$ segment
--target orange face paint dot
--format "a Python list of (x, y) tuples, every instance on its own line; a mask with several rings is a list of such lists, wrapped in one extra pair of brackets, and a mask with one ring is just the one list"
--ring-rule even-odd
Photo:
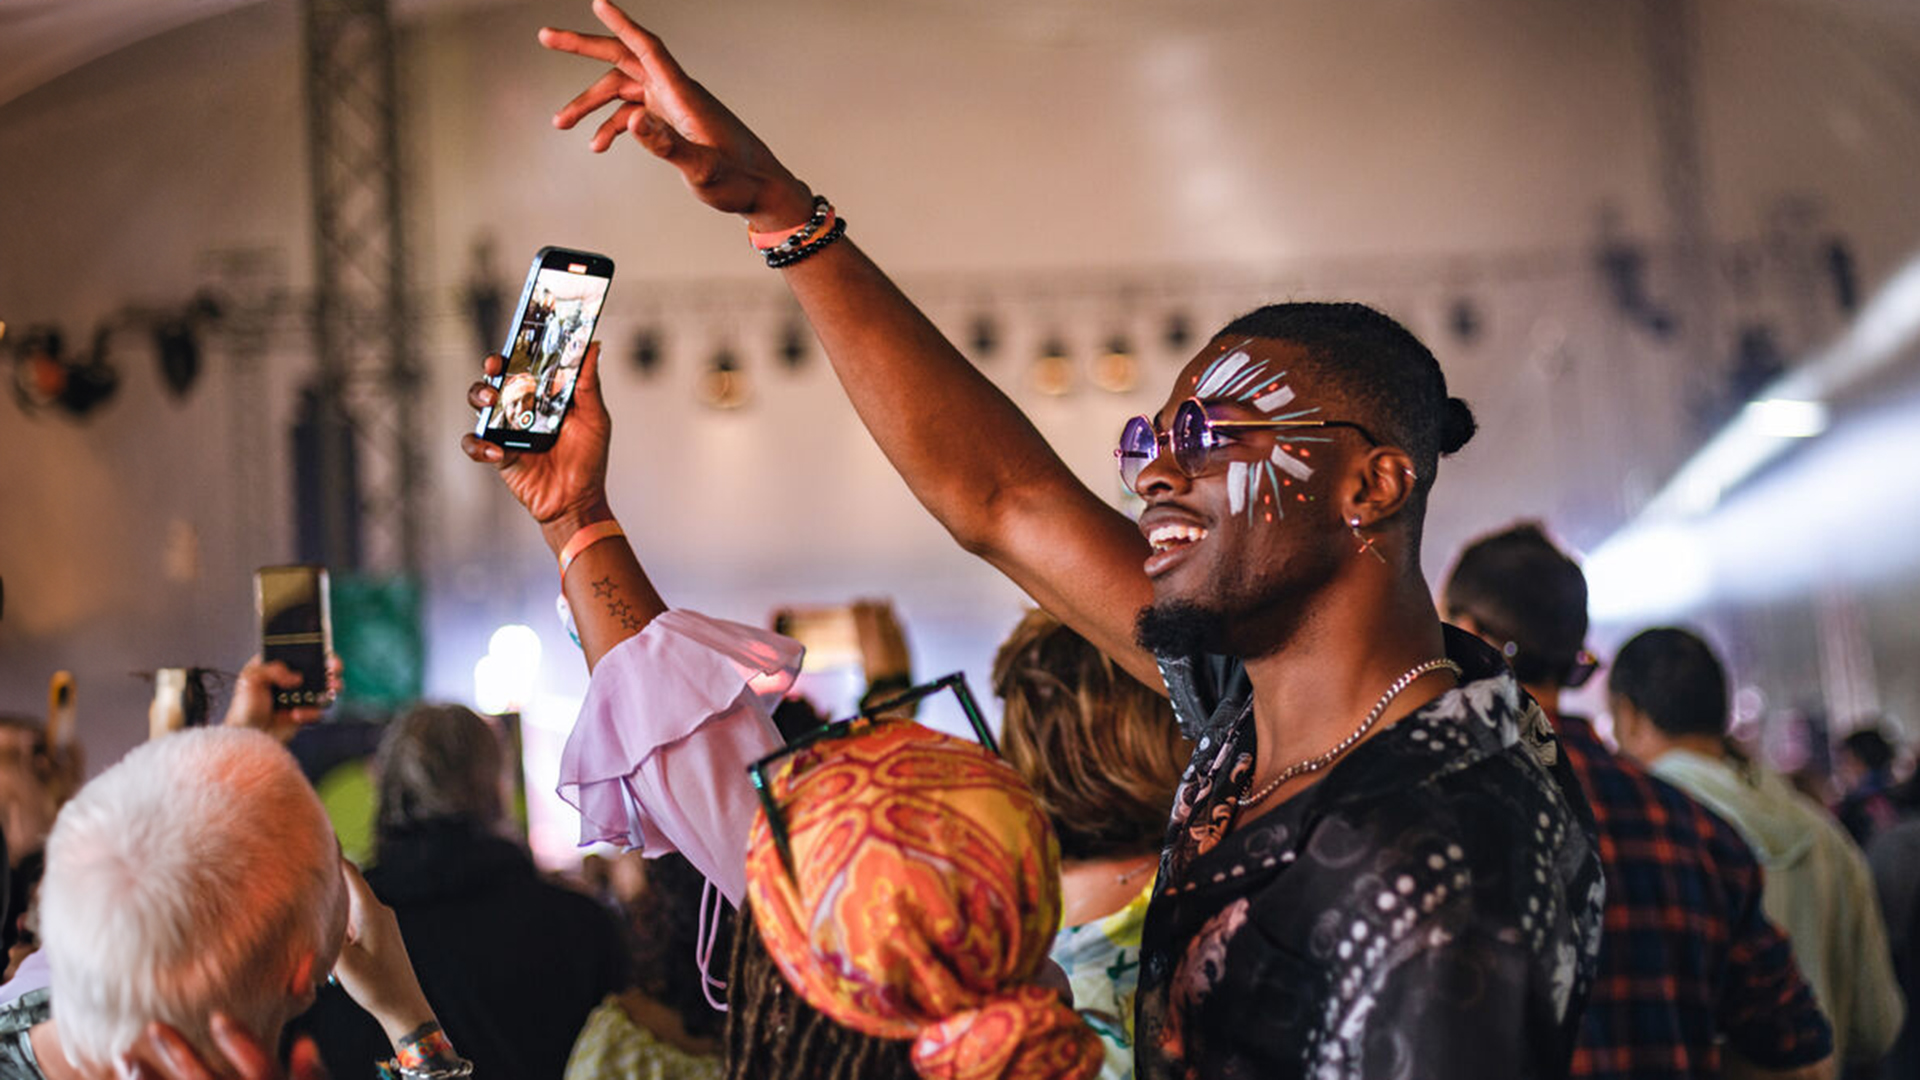
[(1273, 513), (1265, 513), (1265, 520), (1270, 523), (1274, 520)]
[(1300, 502), (1307, 502), (1307, 497), (1303, 494), (1297, 494), (1296, 499)]

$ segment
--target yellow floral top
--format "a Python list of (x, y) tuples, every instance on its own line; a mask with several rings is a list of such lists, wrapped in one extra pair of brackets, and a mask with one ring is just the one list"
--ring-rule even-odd
[(721, 1058), (690, 1054), (658, 1038), (653, 1033), (635, 1024), (621, 1005), (617, 995), (609, 995), (588, 1016), (567, 1063), (563, 1080), (721, 1080), (726, 1073)]
[(1066, 972), (1074, 994), (1074, 1007), (1099, 1036), (1106, 1051), (1106, 1061), (1099, 1075), (1102, 1080), (1126, 1080), (1133, 1076), (1133, 1015), (1143, 927), (1152, 889), (1152, 880), (1125, 906), (1106, 917), (1059, 931), (1050, 955)]

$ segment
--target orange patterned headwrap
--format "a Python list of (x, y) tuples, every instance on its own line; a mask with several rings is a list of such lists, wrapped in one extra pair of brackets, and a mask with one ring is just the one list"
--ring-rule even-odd
[(1058, 847), (1048, 822), (1017, 773), (984, 747), (904, 720), (882, 720), (857, 735), (814, 744), (787, 758), (770, 779), (770, 791), (786, 816), (797, 881), (785, 871), (763, 812), (754, 820), (747, 862), (748, 894), (766, 947), (787, 980), (813, 1007), (847, 1027), (878, 1037), (914, 1040), (912, 1059), (921, 1076), (971, 1079), (1093, 1077), (1104, 1059), (1098, 1037), (1056, 994), (1033, 984), (1060, 920)]

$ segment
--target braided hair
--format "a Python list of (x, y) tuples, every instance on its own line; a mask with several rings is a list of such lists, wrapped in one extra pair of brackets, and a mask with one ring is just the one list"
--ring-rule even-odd
[(728, 982), (728, 1009), (725, 1037), (728, 1080), (761, 1080), (773, 1076), (807, 1077), (811, 1080), (913, 1080), (917, 1075), (910, 1060), (912, 1041), (872, 1037), (840, 1025), (808, 1004), (787, 983), (761, 939), (750, 905), (742, 907), (736, 922)]

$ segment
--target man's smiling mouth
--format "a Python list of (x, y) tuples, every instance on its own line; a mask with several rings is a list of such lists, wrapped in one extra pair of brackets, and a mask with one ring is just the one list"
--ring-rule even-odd
[(1154, 553), (1162, 553), (1183, 545), (1197, 542), (1204, 539), (1208, 534), (1206, 530), (1193, 525), (1179, 524), (1164, 524), (1152, 528), (1146, 536)]

